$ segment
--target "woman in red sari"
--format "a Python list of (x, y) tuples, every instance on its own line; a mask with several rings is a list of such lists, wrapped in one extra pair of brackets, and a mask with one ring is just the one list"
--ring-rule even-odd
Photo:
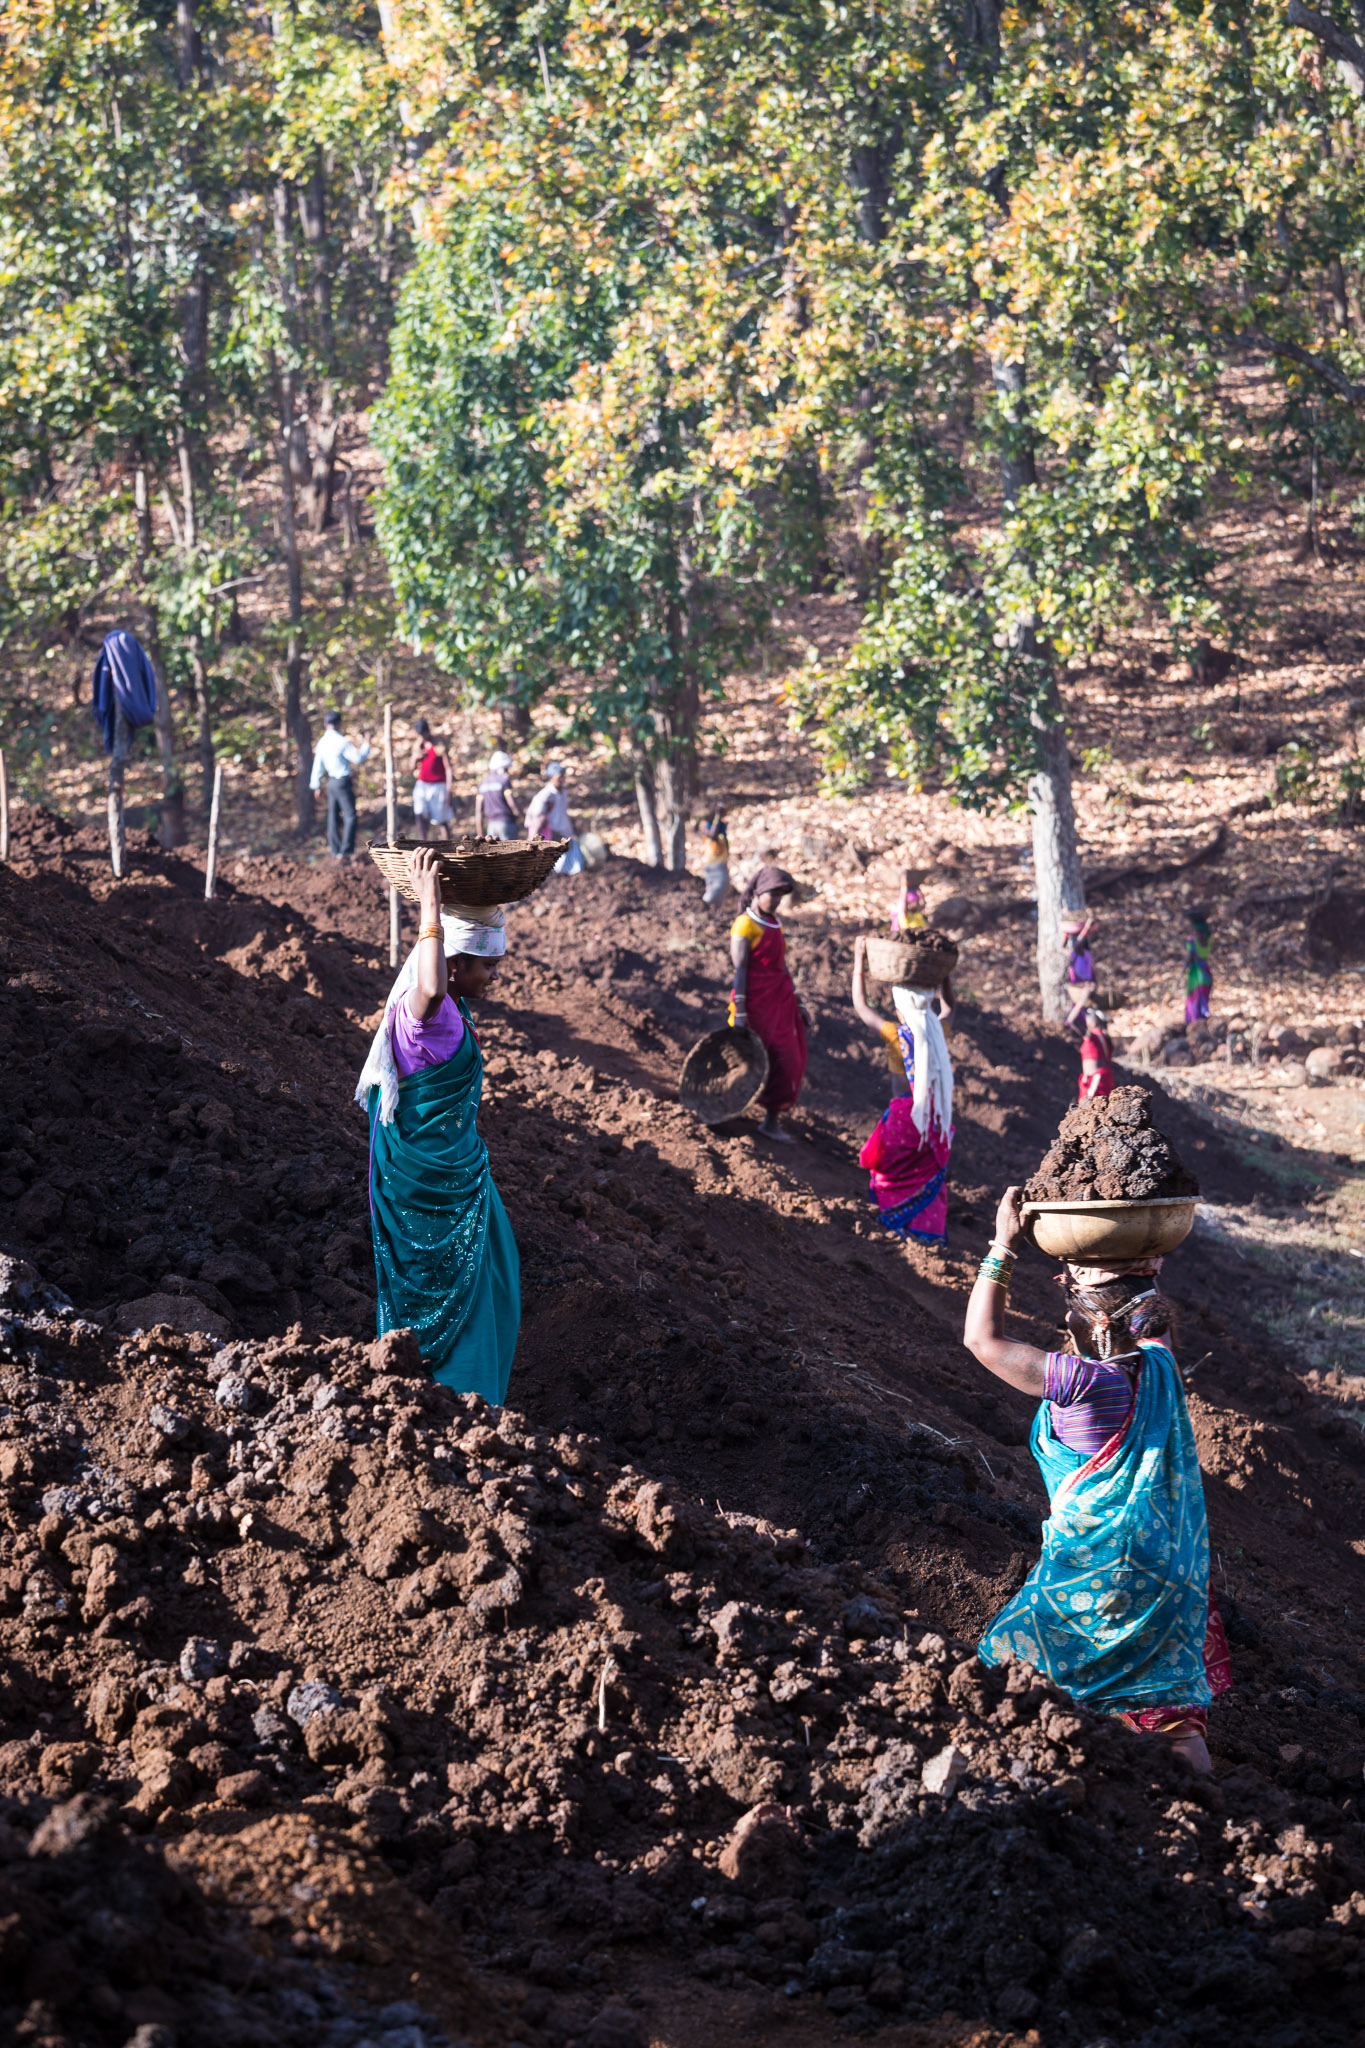
[(943, 1026), (952, 1009), (951, 983), (944, 981), (937, 1014), (935, 991), (897, 987), (893, 991), (897, 1022), (884, 1021), (868, 1004), (865, 993), (865, 937), (856, 941), (851, 998), (858, 1017), (882, 1038), (893, 1077), (893, 1098), (862, 1148), (859, 1162), (870, 1171), (870, 1190), (883, 1225), (903, 1239), (933, 1245), (946, 1244), (947, 1199), (946, 1180), (953, 1135), (952, 1112), (953, 1074)]
[(760, 1134), (781, 1142), (792, 1142), (790, 1134), (780, 1128), (779, 1118), (798, 1101), (807, 1063), (806, 1019), (785, 961), (785, 938), (778, 913), (782, 898), (796, 888), (792, 876), (777, 867), (763, 866), (749, 882), (741, 898), (739, 914), (731, 927), (731, 956), (735, 973), (728, 1021), (735, 1028), (752, 1030), (766, 1048), (769, 1062), (768, 1079), (758, 1101), (766, 1112)]

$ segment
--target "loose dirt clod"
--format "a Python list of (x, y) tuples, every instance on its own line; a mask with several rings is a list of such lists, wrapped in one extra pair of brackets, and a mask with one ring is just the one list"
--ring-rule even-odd
[(1138, 1086), (1117, 1087), (1110, 1095), (1079, 1102), (1064, 1115), (1055, 1141), (1023, 1191), (1028, 1202), (1145, 1200), (1199, 1195), (1198, 1182), (1181, 1161), (1170, 1142), (1151, 1124), (1151, 1096)]

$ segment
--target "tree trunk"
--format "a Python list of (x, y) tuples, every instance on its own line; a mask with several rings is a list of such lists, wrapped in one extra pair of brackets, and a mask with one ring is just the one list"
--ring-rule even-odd
[(685, 757), (664, 755), (653, 764), (658, 836), (662, 863), (669, 872), (680, 873), (686, 869), (685, 835), (688, 808), (687, 793), (689, 764)]
[(152, 550), (152, 525), (146, 471), (140, 464), (134, 475), (139, 567), (150, 655), (157, 670), (157, 704), (154, 728), (163, 782), (160, 836), (163, 847), (171, 849), (184, 844), (186, 836), (183, 778), (176, 758), (173, 716), (165, 663), (160, 644), (159, 619), (156, 606), (147, 589), (147, 569)]
[(201, 803), (206, 816), (211, 804), (213, 786), (215, 758), (207, 667), (201, 655), (196, 651), (191, 653), (190, 660), (198, 725), (198, 750), (201, 774)]
[(656, 868), (663, 864), (662, 844), (656, 800), (654, 768), (649, 756), (637, 755), (635, 766), (635, 782), (637, 801), (645, 842), (645, 863)]
[(314, 799), (310, 785), (313, 753), (310, 725), (302, 700), (303, 639), (302, 626), (301, 574), (294, 506), (294, 486), (289, 459), (287, 434), (281, 434), (282, 524), (288, 574), (290, 627), (286, 650), (285, 718), (296, 745), (296, 830), (302, 839), (312, 834), (315, 814)]
[(1037, 719), (1041, 764), (1029, 781), (1028, 795), (1032, 816), (1032, 838), (1038, 914), (1037, 963), (1044, 1021), (1061, 1024), (1071, 1007), (1062, 927), (1067, 918), (1083, 915), (1084, 887), (1075, 824), (1066, 731), (1054, 678), (1048, 692), (1053, 720)]
[[(209, 344), (209, 273), (203, 249), (196, 247), (193, 272), (185, 293), (182, 312), (182, 375), (180, 415), (175, 432), (180, 475), (185, 546), (193, 548), (197, 539), (197, 506), (208, 503), (212, 490), (212, 462), (206, 430)], [(177, 76), (181, 93), (193, 100), (203, 88), (202, 47), (195, 16), (195, 0), (177, 0)], [(189, 184), (197, 193), (200, 167), (200, 150), (191, 114), (183, 161)]]
[[(306, 430), (298, 414), (294, 369), (275, 365), (280, 424), (279, 453), (281, 476), (281, 533), (287, 569), (289, 606), (289, 631), (286, 648), (285, 715), (296, 749), (296, 829), (300, 838), (310, 837), (314, 826), (314, 797), (310, 786), (313, 750), (309, 722), (302, 703), (304, 646), (301, 571), (296, 514), (296, 487), (312, 480)], [(289, 227), (288, 189), (280, 182), (274, 192), (274, 224), (281, 285), (291, 337), (298, 333), (298, 304)]]
[(327, 527), (331, 516), (335, 474), (335, 451), (340, 422), (333, 414), (333, 392), (330, 381), (324, 384), (318, 410), (313, 419), (308, 479), (304, 492), (304, 510), (309, 531), (320, 533)]
[[(1070, 1007), (1062, 930), (1066, 917), (1080, 917), (1084, 911), (1084, 887), (1075, 821), (1065, 720), (1050, 651), (1038, 638), (1034, 625), (1026, 620), (1012, 628), (1011, 641), (1025, 655), (1048, 664), (1049, 672), (1043, 711), (1034, 718), (1041, 760), (1028, 785), (1038, 909), (1037, 964), (1044, 1021), (1063, 1023)], [(1007, 511), (1017, 506), (1022, 491), (1038, 483), (1034, 449), (1022, 402), (1026, 379), (1022, 363), (993, 360), (991, 370), (1005, 428), (1001, 459), (1003, 495)]]

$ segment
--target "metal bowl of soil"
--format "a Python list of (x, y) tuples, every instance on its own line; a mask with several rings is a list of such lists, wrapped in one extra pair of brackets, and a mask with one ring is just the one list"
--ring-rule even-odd
[(1024, 1203), (1021, 1212), (1025, 1234), (1037, 1249), (1050, 1256), (1080, 1264), (1098, 1265), (1164, 1255), (1177, 1247), (1191, 1232), (1199, 1198), (1186, 1196), (1136, 1200), (1094, 1201), (1055, 1201)]
[(726, 1026), (707, 1035), (690, 1050), (680, 1074), (679, 1091), (681, 1104), (706, 1126), (719, 1125), (745, 1112), (766, 1083), (769, 1063), (765, 1047), (751, 1031)]

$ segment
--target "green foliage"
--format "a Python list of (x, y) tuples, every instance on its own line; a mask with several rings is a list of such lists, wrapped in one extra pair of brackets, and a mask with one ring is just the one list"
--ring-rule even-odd
[(1272, 801), (1275, 805), (1290, 804), (1310, 806), (1319, 800), (1321, 792), (1321, 774), (1318, 745), (1310, 736), (1304, 735), (1292, 741), (1281, 749), (1277, 758), (1273, 782)]

